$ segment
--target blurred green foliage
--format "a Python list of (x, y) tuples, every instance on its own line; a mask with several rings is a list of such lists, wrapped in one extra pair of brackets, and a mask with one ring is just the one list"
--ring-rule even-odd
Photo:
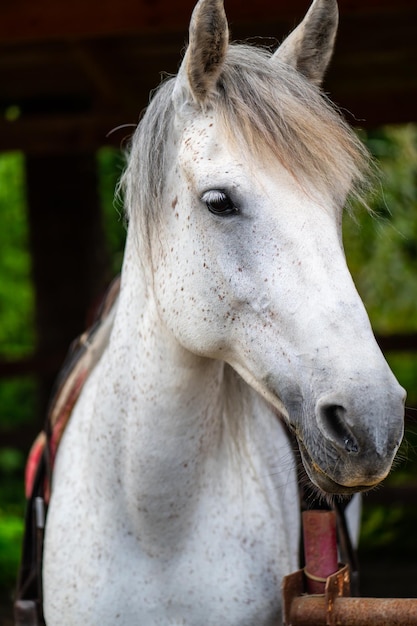
[(10, 587), (14, 583), (18, 561), (20, 556), (20, 549), (23, 526), (24, 505), (22, 495), (21, 471), (25, 460), (21, 452), (13, 449), (1, 448), (0, 453), (0, 556), (0, 589)]
[(34, 343), (34, 295), (31, 279), (31, 262), (28, 243), (28, 226), (26, 216), (25, 182), (24, 175), (24, 157), (18, 153), (0, 155), (0, 303), (0, 357), (9, 359), (31, 354)]
[[(31, 278), (31, 260), (29, 250), (29, 236), (26, 209), (24, 165), (24, 155), (16, 153), (0, 154), (0, 359), (8, 361), (32, 355), (36, 342), (34, 316), (35, 312), (35, 299)], [(11, 590), (15, 583), (20, 554), (24, 512), (23, 475), (25, 460), (21, 452), (1, 447), (1, 434), (33, 419), (36, 405), (36, 380), (32, 377), (11, 379), (0, 379), (0, 596), (2, 588)], [(112, 270), (116, 275), (120, 270), (124, 248), (125, 230), (121, 206), (114, 198), (115, 188), (124, 164), (122, 155), (117, 150), (103, 149), (97, 155), (99, 182), (99, 191), (105, 222), (106, 235), (113, 262)]]
[[(34, 323), (34, 295), (31, 280), (31, 263), (28, 241), (28, 226), (26, 216), (24, 168), (24, 157), (16, 152), (0, 156), (0, 359), (11, 360), (30, 355), (33, 350), (35, 338)], [(0, 588), (10, 588), (14, 582), (17, 565), (20, 553), (20, 546), (23, 524), (24, 502), (22, 487), (22, 476), (24, 464), (23, 455), (15, 450), (0, 448)], [(35, 380), (26, 379), (0, 380), (0, 441), (2, 433), (20, 423), (26, 423), (32, 418), (35, 399)]]
[[(368, 133), (364, 138), (379, 167), (379, 185), (370, 201), (374, 214), (356, 213), (356, 221), (346, 214), (344, 225), (344, 240), (349, 265), (360, 293), (365, 303), (375, 332), (384, 335), (417, 331), (417, 125), (410, 125), (381, 128)], [(395, 503), (389, 507), (368, 504), (365, 495), (361, 535), (361, 549), (363, 553), (386, 554), (395, 552), (396, 556), (412, 556), (417, 561), (417, 536), (415, 532), (417, 521), (417, 506)], [(412, 422), (408, 425), (395, 469), (387, 480), (389, 484), (417, 483), (417, 411), (412, 411)], [(395, 374), (408, 393), (407, 404), (417, 408), (417, 353), (398, 353), (388, 353), (386, 357)]]
[[(375, 331), (382, 334), (417, 331), (417, 126), (409, 125), (401, 127), (387, 127), (368, 133), (364, 138), (380, 167), (380, 185), (370, 203), (375, 215), (357, 210), (355, 218), (345, 215), (344, 238), (348, 262), (360, 293), (366, 305)], [(20, 154), (0, 154), (0, 359), (15, 359), (30, 355), (35, 346), (34, 313), (34, 294), (30, 278), (31, 262), (29, 253), (25, 198), (24, 157)], [(0, 587), (13, 588), (19, 558), (24, 506), (22, 478), (25, 459), (18, 451), (2, 448), (0, 443)], [(417, 535), (412, 531), (417, 521), (417, 508), (396, 505), (390, 508), (364, 506), (363, 545), (371, 550), (401, 544), (417, 553)], [(99, 190), (104, 216), (108, 246), (112, 253), (114, 274), (120, 270), (124, 248), (125, 228), (121, 203), (114, 200), (114, 191), (123, 166), (123, 158), (120, 152), (106, 148), (98, 153)], [(0, 435), (17, 424), (28, 423), (32, 416), (37, 382), (26, 379), (0, 380)], [(387, 354), (396, 375), (408, 391), (410, 404), (417, 407), (417, 354)], [(416, 474), (417, 431), (411, 427), (401, 453), (403, 460), (389, 480), (399, 483), (409, 480)]]
[(125, 161), (123, 155), (117, 150), (110, 148), (102, 148), (98, 154), (99, 191), (104, 218), (104, 227), (109, 249), (111, 254), (112, 264), (112, 270), (115, 275), (120, 272), (122, 263), (126, 230), (123, 211), (124, 212), (122, 200), (117, 192), (117, 185), (124, 168)]
[(370, 202), (374, 215), (358, 214), (358, 225), (347, 216), (344, 225), (344, 235), (348, 261), (357, 286), (365, 302), (374, 328), (378, 333), (385, 334), (417, 330), (417, 125), (383, 128), (369, 133), (366, 139), (369, 148), (379, 164), (380, 172), (380, 184)]

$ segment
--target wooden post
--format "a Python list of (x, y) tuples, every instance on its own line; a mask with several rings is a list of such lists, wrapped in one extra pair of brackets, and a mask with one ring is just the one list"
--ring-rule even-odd
[[(38, 355), (57, 363), (64, 356), (71, 341), (85, 329), (88, 310), (102, 291), (110, 278), (108, 254), (106, 249), (97, 186), (96, 158), (94, 153), (69, 154), (28, 156), (26, 160), (27, 193), (33, 278), (35, 287), (36, 307), (37, 348)], [(40, 380), (40, 411), (44, 413), (56, 372), (52, 371), (49, 375), (43, 375)]]

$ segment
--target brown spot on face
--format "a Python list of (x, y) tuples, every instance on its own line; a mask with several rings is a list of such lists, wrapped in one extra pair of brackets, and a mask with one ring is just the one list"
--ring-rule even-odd
[(172, 202), (172, 208), (175, 209), (177, 205), (178, 201), (178, 197), (176, 196)]

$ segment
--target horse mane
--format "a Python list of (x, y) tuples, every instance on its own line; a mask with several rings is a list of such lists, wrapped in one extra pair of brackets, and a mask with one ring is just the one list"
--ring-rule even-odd
[[(338, 206), (345, 203), (347, 195), (365, 204), (364, 195), (371, 170), (371, 160), (365, 147), (334, 106), (319, 89), (288, 65), (270, 62), (270, 52), (264, 49), (243, 44), (230, 44), (215, 91), (209, 104), (221, 125), (225, 138), (246, 154), (249, 150), (261, 158), (277, 159), (306, 189), (310, 187), (330, 197)], [(126, 169), (121, 181), (128, 217), (140, 219), (142, 237), (149, 241), (151, 226), (161, 213), (160, 208), (167, 165), (167, 145), (175, 114), (172, 97), (176, 77), (170, 77), (155, 91), (148, 107), (132, 138)]]

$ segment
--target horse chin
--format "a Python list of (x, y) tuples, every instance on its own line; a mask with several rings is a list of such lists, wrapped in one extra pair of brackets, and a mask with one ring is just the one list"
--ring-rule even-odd
[(333, 495), (340, 495), (349, 496), (361, 492), (367, 491), (379, 484), (380, 480), (374, 484), (366, 485), (347, 486), (337, 482), (332, 478), (313, 460), (302, 442), (298, 440), (299, 447), (304, 468), (310, 480), (318, 489), (326, 494)]

